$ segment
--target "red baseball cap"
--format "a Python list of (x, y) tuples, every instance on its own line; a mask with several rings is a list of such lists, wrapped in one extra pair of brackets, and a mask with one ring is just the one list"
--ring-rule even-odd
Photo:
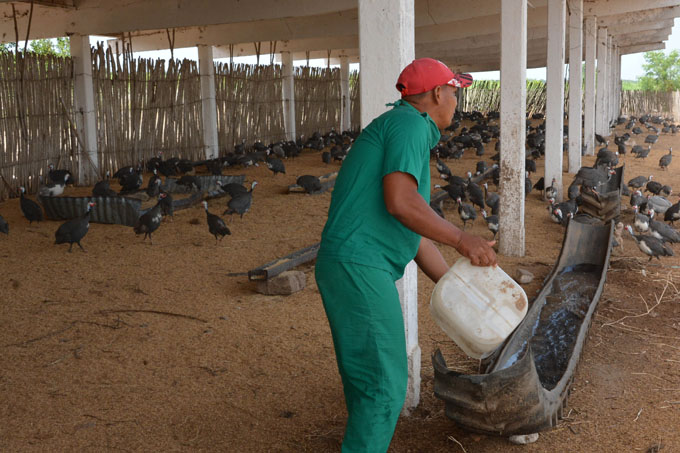
[(462, 73), (455, 73), (448, 68), (445, 64), (438, 60), (430, 58), (421, 58), (413, 61), (403, 69), (398, 79), (396, 86), (397, 90), (401, 92), (402, 97), (404, 96), (420, 94), (431, 90), (438, 86), (444, 85), (448, 85), (461, 88), (468, 87), (472, 84), (473, 79), (470, 74)]

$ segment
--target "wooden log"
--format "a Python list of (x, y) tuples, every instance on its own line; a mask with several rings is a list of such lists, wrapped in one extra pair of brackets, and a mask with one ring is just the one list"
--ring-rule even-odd
[(284, 257), (280, 258), (248, 271), (248, 276), (250, 281), (265, 280), (274, 277), (285, 271), (310, 261), (316, 258), (321, 243), (317, 243), (294, 252)]

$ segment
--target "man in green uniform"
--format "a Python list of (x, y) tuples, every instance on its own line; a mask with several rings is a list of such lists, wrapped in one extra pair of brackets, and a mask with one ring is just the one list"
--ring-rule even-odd
[(455, 110), (457, 89), (471, 84), (473, 78), (467, 74), (455, 74), (440, 61), (425, 58), (415, 60), (402, 71), (396, 85), (403, 98), (394, 103), (394, 107), (371, 122), (357, 138), (344, 162), (337, 178), (316, 264), (316, 278), (330, 325), (348, 412), (348, 418), (342, 448), (343, 452), (385, 452), (390, 444), (398, 417), (405, 400), (408, 374), (403, 317), (395, 281), (401, 278), (407, 263), (414, 259), (423, 272), (436, 282), (449, 268), (433, 241), (453, 247), (475, 265), (487, 266), (496, 264), (496, 256), (489, 242), (465, 232), (438, 216), (430, 207), (430, 183), (429, 152), (439, 141), (440, 131), (450, 124)]

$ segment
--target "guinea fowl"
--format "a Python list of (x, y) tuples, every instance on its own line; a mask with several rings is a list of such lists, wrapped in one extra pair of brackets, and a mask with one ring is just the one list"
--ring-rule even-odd
[(139, 217), (133, 228), (136, 235), (144, 233), (144, 240), (148, 237), (152, 246), (152, 233), (157, 230), (161, 223), (162, 215), (161, 201), (168, 197), (165, 193), (161, 193), (155, 206)]
[(33, 220), (39, 222), (45, 219), (44, 218), (42, 208), (34, 201), (25, 197), (25, 189), (23, 186), (19, 188), (21, 193), (20, 203), (21, 211), (28, 220), (31, 225)]
[(676, 243), (680, 242), (680, 233), (669, 225), (659, 221), (652, 219), (649, 222), (649, 230), (651, 235), (659, 239), (664, 242)]
[(201, 185), (199, 179), (192, 175), (188, 175), (184, 174), (175, 182), (179, 185), (184, 186), (187, 190), (192, 191), (194, 190), (201, 191)]
[(116, 197), (119, 195), (110, 188), (110, 184), (108, 180), (110, 174), (107, 170), (106, 175), (106, 179), (97, 182), (94, 186), (92, 191), (93, 197)]
[(644, 232), (648, 231), (650, 218), (647, 215), (639, 213), (639, 206), (634, 206), (634, 226), (637, 231)]
[(654, 144), (658, 141), (658, 135), (650, 134), (645, 139), (645, 143)]
[(159, 201), (161, 212), (162, 217), (169, 216), (174, 220), (174, 211), (173, 198), (170, 193), (164, 192), (159, 193)]
[(488, 216), (485, 210), (482, 210), (482, 215), (487, 224), (488, 229), (493, 233), (493, 238), (495, 241), (495, 237), (498, 232), (499, 226), (499, 220), (497, 215), (494, 215)]
[(542, 192), (545, 190), (545, 179), (546, 178), (542, 177), (533, 185), (533, 189), (538, 190)]
[(605, 145), (607, 144), (607, 140), (602, 136), (596, 133), (595, 134), (595, 138), (598, 144)]
[(552, 199), (557, 198), (557, 194), (558, 192), (557, 187), (556, 178), (552, 178), (552, 181), (550, 186), (545, 188), (545, 195), (546, 199)]
[(208, 226), (209, 226), (209, 232), (214, 235), (217, 243), (219, 235), (219, 240), (221, 241), (225, 235), (230, 235), (231, 233), (229, 229), (226, 225), (223, 219), (216, 215), (209, 212), (208, 209), (208, 205), (207, 201), (202, 201), (206, 213)]
[(149, 181), (149, 184), (146, 190), (146, 194), (151, 198), (157, 197), (160, 193), (160, 187), (162, 182), (160, 178), (156, 178)]
[(8, 235), (9, 231), (9, 225), (5, 219), (0, 215), (0, 233), (3, 233)]
[(84, 215), (78, 218), (68, 220), (59, 227), (55, 233), (55, 244), (69, 243), (70, 245), (68, 252), (71, 252), (73, 244), (76, 243), (85, 253), (85, 251), (80, 242), (87, 233), (89, 229), (89, 220), (91, 211), (94, 206), (96, 206), (96, 203), (90, 202)]
[(283, 163), (280, 159), (276, 158), (267, 158), (266, 160), (266, 164), (268, 168), (272, 171), (274, 176), (278, 173), (282, 173), (285, 174), (286, 172), (285, 167)]
[(223, 215), (228, 214), (230, 215), (235, 213), (240, 215), (243, 219), (243, 215), (249, 211), (251, 207), (252, 203), (252, 193), (254, 188), (258, 183), (257, 181), (253, 181), (250, 190), (242, 194), (237, 195), (232, 198), (227, 204), (228, 209), (224, 211)]
[(119, 182), (121, 186), (120, 194), (129, 194), (135, 192), (142, 186), (143, 182), (143, 178), (142, 173), (130, 168), (129, 172), (124, 174), (119, 177)]
[(664, 170), (668, 169), (667, 168), (670, 164), (672, 160), (672, 148), (669, 148), (669, 152), (665, 155), (660, 158), (659, 162), (659, 166)]
[(649, 147), (645, 149), (645, 148), (640, 149), (636, 154), (635, 159), (639, 158), (643, 159), (647, 157), (649, 154), (651, 150), (651, 144)]
[(478, 161), (476, 164), (476, 170), (475, 175), (483, 175), (487, 170), (487, 165), (485, 161)]
[(631, 206), (636, 207), (634, 206), (639, 206), (646, 202), (646, 197), (643, 196), (641, 190), (637, 190), (631, 194), (630, 203)]
[(64, 181), (60, 182), (52, 182), (39, 188), (39, 195), (43, 197), (52, 197), (62, 195), (64, 191), (67, 182), (69, 178), (68, 173), (64, 177)]
[(674, 256), (672, 249), (664, 244), (662, 241), (655, 237), (643, 235), (635, 235), (631, 226), (627, 224), (626, 229), (634, 239), (641, 251), (649, 256), (649, 262), (655, 257), (660, 260), (659, 256)]
[(461, 198), (462, 200), (466, 200), (465, 185), (452, 183), (445, 186), (437, 185), (434, 186), (435, 189), (441, 189), (447, 192), (450, 198), (454, 200)]
[(48, 177), (49, 181), (53, 183), (61, 183), (66, 184), (70, 181), (73, 181), (71, 172), (67, 170), (63, 169), (55, 169), (53, 164), (49, 164), (48, 167), (49, 168)]
[(659, 214), (663, 214), (673, 205), (670, 201), (663, 197), (659, 196), (648, 196), (647, 201), (647, 209), (650, 209)]
[(443, 210), (443, 200), (440, 200), (438, 203), (433, 201), (430, 202), (430, 206), (440, 217), (445, 219), (445, 216)]
[(497, 215), (499, 211), (500, 203), (500, 196), (496, 193), (488, 192), (488, 183), (485, 182), (483, 185), (484, 189), (484, 193), (485, 201), (486, 205), (491, 208), (491, 215)]
[(237, 183), (232, 183), (224, 184), (220, 181), (215, 182), (220, 188), (224, 192), (228, 194), (232, 198), (240, 194), (247, 193), (248, 189), (242, 185)]
[(656, 195), (658, 195), (660, 192), (663, 186), (662, 184), (656, 181), (652, 181), (650, 175), (650, 179), (645, 188), (646, 190), (647, 191)]
[(647, 178), (643, 176), (638, 176), (628, 181), (627, 186), (635, 189), (639, 189), (644, 186), (647, 182), (651, 181), (653, 177), (651, 174), (648, 178)]
[(440, 174), (441, 179), (448, 180), (452, 175), (451, 171), (447, 165), (437, 157), (436, 160), (435, 165), (437, 169), (437, 170)]
[(670, 206), (672, 207), (668, 208), (664, 214), (664, 221), (670, 222), (672, 226), (676, 220), (677, 221), (680, 220), (680, 201)]
[(465, 230), (466, 225), (467, 221), (472, 221), (473, 223), (476, 218), (476, 212), (473, 206), (462, 202), (460, 198), (457, 199), (458, 207), (458, 212), (460, 217), (463, 222), (463, 230)]
[(306, 192), (310, 194), (321, 191), (322, 187), (321, 183), (318, 177), (311, 175), (302, 175), (296, 179), (296, 184), (304, 188)]
[(529, 172), (525, 172), (525, 188), (524, 186), (525, 192), (525, 199), (531, 191), (532, 189), (532, 182), (529, 176)]
[(331, 162), (331, 153), (328, 151), (324, 151), (321, 156), (322, 158), (322, 162), (324, 162), (326, 164), (330, 164)]
[(468, 195), (470, 202), (474, 205), (479, 206), (480, 210), (485, 209), (484, 194), (482, 190), (476, 183), (472, 182), (472, 177), (471, 172), (467, 172), (468, 180), (467, 179), (466, 191)]
[(596, 167), (602, 165), (609, 167), (615, 167), (619, 162), (618, 156), (618, 152), (613, 152), (607, 149), (603, 148), (598, 152), (595, 164)]

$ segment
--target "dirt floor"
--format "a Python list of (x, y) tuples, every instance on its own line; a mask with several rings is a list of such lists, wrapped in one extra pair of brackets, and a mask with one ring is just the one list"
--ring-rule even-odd
[[(242, 220), (235, 216), (229, 223), (232, 233), (219, 244), (208, 232), (205, 213), (200, 205), (176, 212), (174, 222), (164, 222), (154, 236), (153, 246), (134, 235), (131, 227), (93, 223), (83, 243), (88, 252), (53, 244), (55, 231), (61, 222), (47, 221), (31, 225), (20, 213), (18, 198), (0, 203), (0, 213), (10, 224), (10, 235), (0, 237), (0, 451), (167, 451), (316, 452), (339, 451), (346, 413), (329, 330), (314, 279), (313, 264), (303, 265), (308, 287), (292, 296), (261, 296), (241, 273), (318, 241), (332, 194), (312, 196), (285, 191), (302, 174), (327, 174), (339, 166), (322, 164), (319, 153), (306, 151), (301, 157), (285, 162), (288, 174), (273, 176), (265, 166), (232, 171), (258, 181), (252, 209)], [(680, 246), (673, 246), (677, 256), (649, 264), (630, 237), (625, 237), (624, 250), (614, 250), (606, 284), (575, 379), (566, 416), (559, 426), (528, 446), (510, 445), (506, 439), (473, 434), (460, 429), (444, 415), (444, 403), (433, 395), (432, 351), (441, 347), (451, 367), (468, 372), (476, 367), (434, 323), (428, 306), (433, 284), (419, 274), (419, 325), (422, 360), (421, 402), (411, 415), (400, 419), (390, 451), (397, 452), (577, 452), (680, 451)], [(511, 275), (519, 265), (537, 276), (525, 289), (533, 298), (558, 256), (564, 229), (551, 221), (539, 194), (534, 190), (526, 201), (526, 256), (520, 259), (499, 256), (501, 267)], [(645, 161), (626, 156), (626, 178), (652, 174), (660, 181), (680, 189), (679, 157), (665, 173), (658, 168), (658, 159), (673, 144), (680, 150), (680, 138), (663, 134)], [(477, 158), (469, 150), (463, 160), (447, 162), (456, 175), (472, 169)], [(220, 215), (226, 206), (226, 198), (209, 201), (211, 211)], [(445, 205), (447, 219), (461, 226), (454, 204)], [(471, 231), (491, 238), (481, 217)], [(89, 195), (91, 188), (67, 188), (66, 195)], [(453, 249), (441, 248), (451, 265), (459, 256)], [(441, 183), (433, 166), (432, 184)], [(541, 161), (534, 182), (543, 174)], [(565, 191), (572, 177), (565, 173)], [(490, 144), (485, 159), (494, 153)]]

